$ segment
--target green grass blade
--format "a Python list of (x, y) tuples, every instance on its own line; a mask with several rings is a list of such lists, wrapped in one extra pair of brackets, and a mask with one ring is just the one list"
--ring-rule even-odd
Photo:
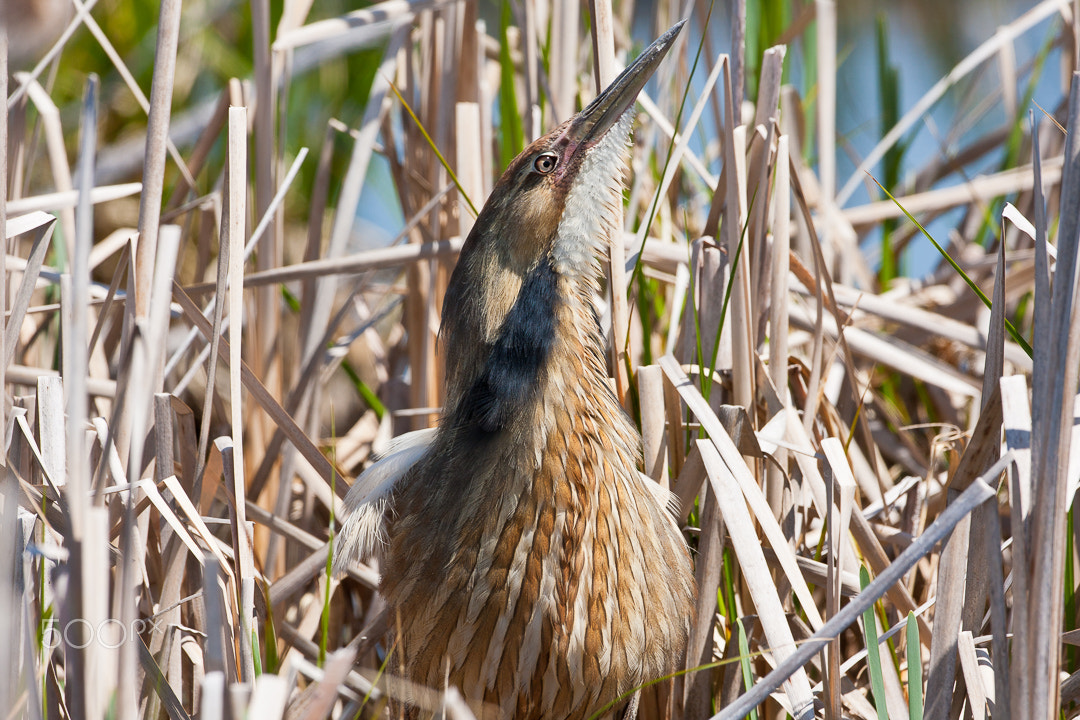
[(725, 602), (727, 617), (729, 618), (737, 616), (736, 597), (736, 575), (737, 561), (734, 555), (733, 549), (729, 545), (723, 549), (722, 579), (721, 588)]
[[(334, 556), (336, 521), (333, 505), (331, 502), (330, 507), (328, 551), (324, 574), (325, 591), (323, 601), (323, 606), (320, 621), (321, 626), (318, 661), (318, 666), (323, 668), (325, 661), (328, 641), (333, 560)], [(330, 408), (331, 437), (336, 441), (336, 426), (332, 402)], [(336, 497), (336, 470), (331, 475), (331, 497)], [(331, 446), (332, 468), (336, 469), (336, 442)]]
[[(882, 136), (899, 121), (900, 115), (899, 80), (899, 69), (889, 62), (887, 19), (885, 12), (880, 12), (876, 24), (878, 80), (878, 91), (880, 103), (880, 131)], [(878, 274), (878, 281), (881, 288), (886, 289), (899, 272), (892, 239), (896, 224), (895, 219), (887, 219), (882, 224), (881, 251), (881, 263)], [(890, 147), (883, 160), (884, 172), (884, 184), (891, 188), (896, 188), (899, 182), (905, 145), (900, 142)]]
[[(640, 283), (643, 276), (644, 267), (643, 263), (644, 245), (656, 216), (662, 199), (655, 195), (651, 200), (649, 205), (650, 211), (645, 223), (645, 231), (642, 235), (642, 242), (637, 251), (637, 259), (631, 276), (628, 280), (628, 292), (634, 283)], [(695, 52), (694, 58), (689, 71), (688, 77), (672, 126), (677, 129), (680, 127), (687, 100), (690, 94), (692, 86), (691, 81), (700, 61), (701, 56), (704, 50), (704, 34)], [(674, 136), (669, 144), (659, 176), (662, 180), (667, 172), (675, 146)], [(705, 27), (708, 28), (715, 0), (711, 1), (706, 12)], [(661, 190), (658, 182), (657, 187), (657, 194)], [(634, 312), (632, 303), (629, 311)]]
[(462, 186), (452, 168), (439, 149), (413, 110), (394, 83), (390, 82), (390, 87), (421, 133), (431, 149), (436, 155), (440, 163), (447, 172), (458, 191), (469, 207), (474, 216), (478, 216), (479, 212)]
[(264, 651), (265, 659), (263, 664), (266, 672), (276, 674), (280, 667), (280, 659), (277, 654), (277, 645), (276, 626), (274, 621), (272, 608), (269, 602), (269, 595), (268, 588), (264, 587), (264, 598), (267, 602), (267, 616), (264, 626)]
[(507, 33), (508, 29), (512, 22), (510, 3), (503, 3), (500, 18), (500, 43), (499, 60), (501, 75), (498, 98), (499, 102), (500, 128), (500, 156), (502, 167), (508, 166), (513, 159), (524, 148), (523, 125), (518, 109), (515, 85), (516, 72), (510, 52), (510, 44)]
[[(992, 307), (992, 302), (951, 256), (902, 204), (873, 176), (869, 175), (874, 182), (919, 230), (931, 243), (988, 309)], [(1022, 347), (1029, 357), (1033, 357), (1033, 351), (1029, 343), (1023, 338), (1010, 321), (1006, 317), (1005, 322), (1006, 329), (1015, 342)]]
[[(702, 351), (699, 331), (698, 342), (698, 350), (702, 367), (708, 367), (711, 372), (701, 374), (700, 382), (702, 395), (707, 399), (710, 397), (711, 389), (716, 369), (716, 363), (719, 356), (720, 342), (728, 313), (728, 309), (734, 284), (731, 280), (734, 276), (742, 255), (742, 251), (747, 237), (749, 219), (741, 228), (739, 241), (728, 274), (728, 280), (725, 285), (724, 295), (719, 316), (720, 320), (714, 340), (710, 355), (708, 359), (701, 355)], [(747, 217), (750, 218), (756, 195), (750, 199)]]
[[(881, 660), (876, 623), (873, 605), (863, 612), (863, 625), (867, 654), (867, 662), (871, 683), (872, 694), (878, 720), (888, 720)], [(869, 574), (865, 566), (860, 566), (860, 583), (863, 590), (870, 584)]]
[(916, 617), (913, 612), (909, 611), (905, 628), (906, 638), (907, 671), (908, 689), (909, 720), (923, 720), (923, 700), (922, 677), (921, 648)]
[(256, 628), (251, 629), (251, 643), (255, 677), (257, 678), (263, 674), (262, 654), (259, 651), (259, 643), (258, 632)]
[[(761, 67), (764, 52), (777, 43), (789, 28), (792, 22), (793, 4), (785, 0), (752, 0), (746, 4), (745, 65), (746, 96), (749, 100), (757, 102)], [(782, 76), (787, 83), (787, 62)]]
[[(629, 699), (636, 693), (649, 687), (696, 672), (706, 671), (727, 666), (741, 659), (739, 658), (727, 658), (727, 659), (701, 664), (693, 667), (681, 669), (676, 671), (647, 681), (623, 693), (595, 712), (586, 720), (600, 720), (600, 718), (607, 717), (611, 710)], [(758, 652), (750, 656), (754, 657), (762, 654)]]
[[(754, 680), (752, 670), (750, 663), (751, 658), (748, 645), (748, 639), (741, 618), (736, 619), (738, 637), (739, 651), (740, 655), (739, 659), (742, 672), (745, 689), (748, 690), (754, 685)], [(750, 720), (758, 720), (758, 716), (756, 708), (751, 710), (749, 716)]]
[[(1075, 572), (1073, 562), (1065, 561), (1064, 566), (1064, 599), (1066, 626), (1065, 630), (1071, 630), (1077, 616), (1077, 603), (1078, 597), (1075, 591)], [(1066, 530), (1065, 539), (1066, 543), (1065, 558), (1072, 558), (1074, 551), (1074, 514), (1071, 508), (1066, 515)], [(1062, 659), (1065, 672), (1073, 672), (1077, 663), (1077, 651), (1076, 646), (1066, 643)]]
[(387, 409), (373, 389), (365, 383), (350, 362), (346, 361), (342, 363), (341, 367), (357, 392), (368, 406), (374, 411), (378, 420), (381, 421), (386, 413)]
[(364, 708), (371, 699), (373, 694), (379, 686), (380, 682), (388, 667), (395, 652), (396, 644), (390, 646), (383, 661), (379, 667), (369, 689), (362, 699), (360, 705), (360, 711)]

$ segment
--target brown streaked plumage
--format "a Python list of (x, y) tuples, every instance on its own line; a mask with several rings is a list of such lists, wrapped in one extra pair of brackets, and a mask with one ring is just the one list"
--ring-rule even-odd
[(640, 438), (609, 387), (601, 333), (593, 303), (597, 288), (598, 259), (615, 231), (632, 116), (628, 110), (682, 27), (670, 29), (585, 110), (527, 148), (504, 172), (466, 241), (445, 297), (440, 343), (447, 365), (446, 403), (438, 429), (404, 435), (382, 461), (361, 476), (345, 501), (349, 515), (340, 537), (339, 564), (374, 553), (382, 559), (382, 588), (407, 679), (429, 687), (457, 686), (482, 718), (586, 718), (641, 684), (675, 670), (685, 651), (694, 578), (687, 549), (658, 486), (640, 473)]

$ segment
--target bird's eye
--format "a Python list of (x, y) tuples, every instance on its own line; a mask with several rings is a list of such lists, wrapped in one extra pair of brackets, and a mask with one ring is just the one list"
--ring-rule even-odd
[(556, 154), (549, 152), (544, 152), (537, 156), (534, 162), (534, 169), (541, 174), (547, 174), (553, 171), (557, 167), (558, 158)]

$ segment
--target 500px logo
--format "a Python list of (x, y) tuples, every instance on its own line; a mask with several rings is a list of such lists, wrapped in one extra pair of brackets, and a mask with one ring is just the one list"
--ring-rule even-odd
[(94, 643), (109, 650), (121, 647), (128, 639), (158, 627), (158, 622), (154, 619), (136, 619), (132, 624), (130, 630), (118, 620), (109, 618), (94, 624), (82, 618), (77, 618), (65, 623), (56, 618), (48, 618), (42, 631), (42, 648), (54, 649), (63, 645), (75, 649), (83, 649)]

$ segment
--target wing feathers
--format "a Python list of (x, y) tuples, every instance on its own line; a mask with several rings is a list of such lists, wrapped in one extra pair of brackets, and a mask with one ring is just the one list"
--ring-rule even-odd
[(386, 543), (385, 520), (392, 493), (398, 483), (408, 471), (427, 451), (434, 437), (435, 429), (431, 428), (404, 434), (392, 440), (384, 455), (360, 475), (349, 490), (344, 501), (345, 521), (338, 536), (338, 542), (333, 565), (334, 574), (343, 573), (349, 562), (364, 560), (375, 554), (377, 547)]

